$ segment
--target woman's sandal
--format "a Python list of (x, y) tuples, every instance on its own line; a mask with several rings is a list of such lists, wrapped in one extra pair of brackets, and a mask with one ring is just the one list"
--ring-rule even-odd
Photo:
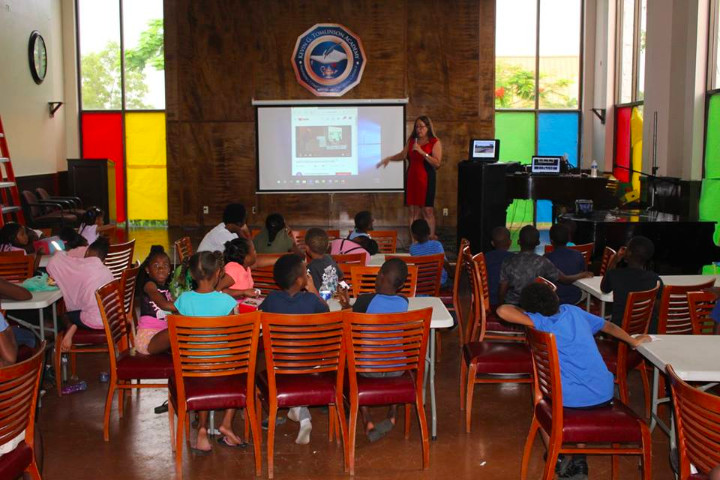
[(220, 436), (217, 440), (218, 443), (223, 446), (230, 448), (247, 448), (249, 444), (247, 442), (243, 442), (238, 444), (232, 444), (228, 442), (228, 440), (227, 436)]

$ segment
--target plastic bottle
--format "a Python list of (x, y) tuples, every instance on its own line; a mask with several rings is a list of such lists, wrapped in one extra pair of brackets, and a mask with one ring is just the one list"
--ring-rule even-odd
[(594, 159), (591, 164), (591, 169), (590, 175), (592, 178), (596, 178), (598, 174), (598, 165), (596, 161)]
[(62, 393), (63, 395), (75, 393), (87, 390), (87, 384), (85, 381), (81, 381), (77, 383), (70, 385), (66, 385), (66, 386), (62, 388)]

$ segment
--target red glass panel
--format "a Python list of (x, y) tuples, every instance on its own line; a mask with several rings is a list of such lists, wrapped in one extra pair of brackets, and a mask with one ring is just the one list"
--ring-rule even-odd
[(126, 221), (124, 178), (124, 162), (122, 116), (121, 112), (82, 112), (82, 158), (91, 158), (111, 159), (115, 164), (117, 221), (122, 222)]
[[(614, 176), (621, 182), (630, 182), (629, 170), (631, 163), (631, 138), (630, 123), (632, 107), (618, 107), (616, 111), (615, 134), (615, 158), (614, 163), (615, 167), (613, 171)], [(624, 168), (616, 168), (618, 167), (626, 167)]]

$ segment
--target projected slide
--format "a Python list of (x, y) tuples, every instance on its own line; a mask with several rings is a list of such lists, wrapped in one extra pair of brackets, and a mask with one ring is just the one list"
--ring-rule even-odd
[(394, 162), (384, 169), (375, 168), (376, 164), (383, 158), (401, 151), (405, 142), (404, 125), (404, 109), (402, 105), (343, 105), (339, 106), (311, 106), (293, 107), (287, 106), (257, 107), (258, 155), (258, 191), (379, 190), (404, 190), (404, 166), (402, 162)]

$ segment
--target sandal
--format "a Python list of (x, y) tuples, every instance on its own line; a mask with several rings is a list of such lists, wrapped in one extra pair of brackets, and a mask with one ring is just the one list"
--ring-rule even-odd
[(228, 442), (228, 438), (226, 436), (222, 436), (218, 438), (217, 442), (221, 445), (230, 448), (247, 448), (249, 444), (247, 442), (243, 442), (238, 444), (232, 444)]

